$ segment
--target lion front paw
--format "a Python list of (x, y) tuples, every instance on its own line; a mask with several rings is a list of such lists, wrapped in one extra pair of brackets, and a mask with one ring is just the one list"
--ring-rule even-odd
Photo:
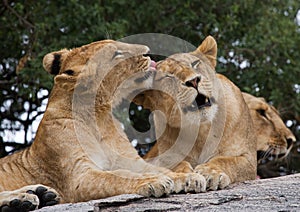
[(37, 209), (39, 204), (39, 200), (37, 196), (33, 194), (23, 193), (7, 193), (3, 195), (3, 193), (0, 194), (1, 203), (0, 210), (1, 212), (10, 211), (29, 211)]
[(186, 192), (184, 193), (193, 192), (199, 193), (201, 192), (205, 192), (206, 190), (206, 179), (201, 175), (197, 173), (173, 173), (168, 175), (173, 179), (175, 185), (174, 187), (174, 191), (175, 193)]
[(1, 212), (4, 211), (11, 211), (14, 209), (17, 211), (27, 211), (32, 210), (46, 206), (49, 206), (57, 204), (60, 202), (60, 197), (58, 193), (53, 189), (49, 187), (39, 184), (35, 185), (33, 185), (25, 186), (19, 189), (11, 191), (5, 191), (0, 193), (0, 202)]
[(174, 187), (174, 183), (171, 178), (170, 178), (166, 176), (159, 176), (161, 177), (157, 177), (157, 179), (146, 179), (142, 184), (138, 186), (137, 191), (136, 193), (142, 195), (142, 196), (151, 197), (149, 196), (160, 197), (165, 195), (169, 195), (172, 191), (173, 192)]
[(60, 199), (59, 194), (53, 189), (49, 187), (42, 185), (35, 185), (31, 187), (30, 186), (26, 188), (29, 189), (25, 192), (27, 193), (37, 195), (39, 200), (39, 206), (37, 207), (41, 208), (47, 206), (51, 206), (59, 203)]
[(206, 184), (207, 190), (213, 190), (222, 189), (228, 186), (231, 182), (229, 176), (220, 169), (216, 167), (211, 167), (210, 165), (206, 164), (200, 164), (202, 165), (198, 165), (194, 170), (194, 172), (198, 173), (204, 176), (206, 180)]

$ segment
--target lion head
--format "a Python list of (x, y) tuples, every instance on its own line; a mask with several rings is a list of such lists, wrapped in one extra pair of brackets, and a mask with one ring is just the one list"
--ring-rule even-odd
[[(215, 68), (216, 64), (217, 45), (214, 39), (209, 35), (194, 52), (175, 54), (162, 61), (158, 62), (156, 67), (158, 71), (155, 76), (152, 90), (145, 92), (134, 100), (136, 103), (144, 105), (146, 108), (164, 111), (170, 119), (168, 122), (172, 127), (182, 127), (180, 119), (183, 113), (189, 122), (198, 121), (204, 122), (212, 120), (217, 110), (217, 104), (215, 104), (215, 99), (219, 94), (213, 89), (216, 78)], [(165, 100), (163, 101), (155, 101), (157, 100)]]
[(272, 106), (267, 103), (264, 98), (255, 97), (247, 93), (243, 93), (243, 96), (250, 110), (251, 117), (253, 121), (255, 130), (257, 135), (257, 151), (261, 151), (268, 155), (269, 154), (277, 155), (281, 154), (285, 154), (288, 152), (287, 149), (288, 146), (292, 147), (292, 143), (296, 141), (296, 139), (292, 132), (285, 125), (279, 115), (279, 112)]
[[(43, 60), (43, 65), (46, 71), (55, 76), (54, 83), (54, 87), (51, 94), (51, 98), (55, 98), (55, 107), (59, 107), (59, 103), (58, 99), (63, 99), (60, 106), (67, 110), (71, 110), (72, 102), (75, 98), (79, 101), (82, 107), (94, 105), (96, 109), (105, 105), (110, 105), (112, 98), (115, 94), (117, 88), (122, 82), (138, 73), (147, 71), (151, 64), (151, 58), (142, 56), (149, 51), (149, 47), (142, 45), (124, 43), (111, 40), (103, 40), (69, 50), (65, 49), (47, 54)], [(135, 82), (134, 87), (139, 86)]]

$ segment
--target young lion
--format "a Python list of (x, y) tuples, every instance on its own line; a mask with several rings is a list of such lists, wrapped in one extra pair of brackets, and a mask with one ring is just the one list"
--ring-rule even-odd
[(144, 158), (153, 164), (170, 168), (179, 172), (192, 172), (200, 173), (206, 177), (207, 183), (207, 188), (212, 190), (221, 189), (232, 183), (256, 178), (256, 138), (248, 108), (239, 89), (233, 83), (223, 76), (215, 73), (217, 50), (217, 45), (214, 39), (209, 35), (194, 52), (175, 54), (157, 64), (157, 69), (165, 74), (157, 73), (154, 83), (156, 85), (152, 90), (146, 91), (136, 97), (134, 101), (153, 111), (155, 128), (158, 138), (157, 143)]
[[(123, 81), (140, 73), (145, 74), (151, 64), (150, 58), (142, 56), (150, 50), (147, 46), (129, 44), (108, 40), (88, 44), (71, 50), (65, 49), (47, 54), (43, 60), (44, 68), (50, 73), (55, 75), (54, 84), (45, 113), (38, 129), (35, 140), (31, 147), (22, 151), (1, 159), (0, 174), (0, 192), (0, 206), (5, 209), (18, 208), (31, 209), (57, 203), (60, 195), (60, 202), (77, 202), (91, 200), (126, 193), (135, 193), (147, 196), (158, 196), (167, 195), (173, 191), (178, 192), (182, 190), (199, 192), (205, 190), (205, 180), (203, 176), (196, 174), (180, 174), (171, 172), (164, 168), (160, 168), (147, 163), (139, 156), (124, 134), (120, 134), (115, 125), (116, 121), (112, 115), (112, 100), (118, 87)], [(152, 82), (150, 76), (141, 87)], [(138, 89), (139, 84), (132, 84)], [(124, 97), (128, 94), (124, 90)], [(39, 185), (41, 183), (48, 186)]]

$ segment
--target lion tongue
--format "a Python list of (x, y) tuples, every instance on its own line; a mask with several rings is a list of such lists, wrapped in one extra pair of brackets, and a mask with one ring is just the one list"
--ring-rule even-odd
[(156, 70), (156, 62), (152, 60), (151, 61), (150, 66), (150, 70)]

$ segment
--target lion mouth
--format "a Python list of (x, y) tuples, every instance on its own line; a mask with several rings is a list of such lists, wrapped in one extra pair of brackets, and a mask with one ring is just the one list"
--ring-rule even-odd
[(152, 61), (151, 57), (146, 54), (146, 55), (143, 56), (146, 57), (148, 61), (148, 70), (146, 71), (156, 71), (156, 68), (157, 64), (153, 59)]
[(189, 111), (196, 111), (206, 107), (210, 107), (211, 105), (211, 103), (210, 98), (200, 93), (199, 92), (195, 100), (196, 101), (193, 101), (192, 105), (188, 106), (186, 109)]
[(151, 59), (150, 58), (150, 62), (149, 69), (151, 71), (155, 71), (156, 69), (156, 65), (157, 65), (155, 61)]
[(137, 83), (142, 83), (148, 80), (152, 77), (153, 78), (154, 73), (156, 70), (156, 62), (149, 57), (147, 57), (148, 61), (148, 66), (146, 67), (148, 67), (142, 75), (142, 76), (135, 79), (134, 81)]

